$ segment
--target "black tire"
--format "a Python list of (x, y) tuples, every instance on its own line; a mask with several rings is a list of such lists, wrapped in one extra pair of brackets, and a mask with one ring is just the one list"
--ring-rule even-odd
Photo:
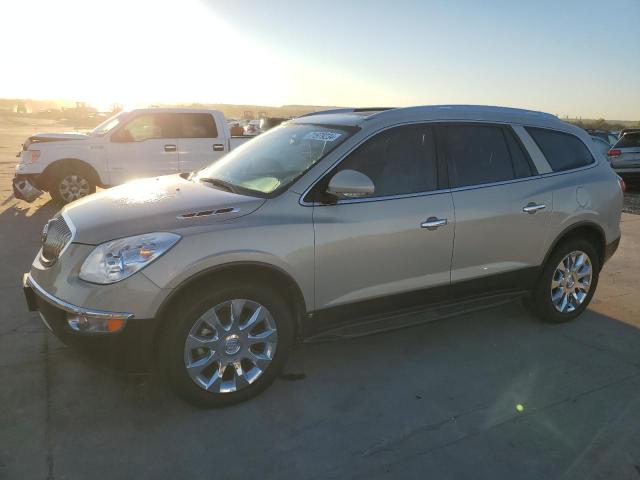
[[(257, 395), (267, 388), (280, 374), (293, 347), (295, 335), (294, 321), (289, 307), (280, 294), (275, 290), (265, 285), (253, 285), (247, 280), (216, 284), (209, 284), (181, 296), (168, 311), (166, 324), (160, 339), (158, 357), (165, 379), (177, 395), (193, 405), (204, 408), (214, 408), (225, 407), (245, 401)], [(277, 329), (277, 345), (274, 356), (269, 365), (258, 378), (247, 386), (234, 392), (219, 393), (207, 391), (196, 383), (188, 374), (185, 364), (185, 342), (193, 325), (206, 312), (215, 306), (233, 299), (245, 299), (259, 303), (269, 311)]]
[[(548, 259), (530, 297), (526, 299), (525, 305), (533, 311), (543, 321), (551, 323), (563, 323), (572, 320), (581, 314), (588, 306), (596, 290), (601, 266), (601, 260), (593, 244), (587, 240), (578, 238), (570, 238), (558, 245)], [(551, 296), (551, 284), (558, 265), (567, 255), (575, 251), (585, 252), (591, 262), (592, 275), (588, 292), (582, 303), (571, 312), (561, 312), (554, 306)]]
[[(75, 167), (66, 167), (57, 170), (52, 174), (48, 183), (49, 192), (53, 200), (57, 203), (63, 205), (82, 197), (96, 192), (96, 183), (93, 175), (89, 172), (87, 168)], [(62, 186), (66, 179), (72, 179), (82, 185), (83, 192), (77, 195), (74, 193), (66, 193)], [(86, 193), (84, 193), (84, 185), (86, 185)]]

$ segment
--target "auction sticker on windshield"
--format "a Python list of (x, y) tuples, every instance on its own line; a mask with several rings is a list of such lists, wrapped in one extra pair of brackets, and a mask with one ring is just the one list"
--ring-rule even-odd
[(302, 139), (309, 140), (315, 140), (319, 141), (332, 142), (339, 138), (343, 134), (334, 132), (320, 132), (316, 131), (314, 132), (310, 132), (305, 135)]

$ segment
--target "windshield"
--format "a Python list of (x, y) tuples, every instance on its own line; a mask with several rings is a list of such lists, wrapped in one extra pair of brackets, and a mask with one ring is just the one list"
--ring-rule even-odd
[(90, 134), (93, 135), (101, 136), (106, 134), (122, 123), (125, 117), (128, 113), (123, 111), (111, 117), (100, 124), (92, 130), (91, 130)]
[(246, 190), (266, 195), (287, 186), (332, 150), (347, 139), (354, 131), (353, 129), (305, 124), (291, 124), (275, 128), (246, 143), (210, 166), (199, 172), (195, 179), (217, 186), (224, 184), (237, 190)]

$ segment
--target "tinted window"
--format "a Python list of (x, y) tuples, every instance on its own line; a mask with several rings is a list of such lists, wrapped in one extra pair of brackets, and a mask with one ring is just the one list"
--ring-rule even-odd
[(207, 113), (182, 113), (184, 114), (179, 114), (181, 126), (181, 138), (217, 138), (218, 134), (215, 122), (213, 116)]
[(614, 148), (627, 148), (640, 147), (640, 133), (627, 133), (616, 143)]
[(532, 137), (546, 158), (553, 171), (562, 171), (580, 167), (593, 163), (593, 158), (588, 149), (580, 139), (573, 135), (551, 130), (545, 129), (527, 127), (526, 129)]
[(343, 161), (335, 172), (348, 169), (358, 171), (365, 174), (374, 182), (375, 190), (374, 197), (415, 193), (435, 190), (437, 186), (437, 174), (435, 145), (433, 128), (419, 126), (395, 128), (377, 135), (363, 144)]
[(175, 122), (175, 116), (170, 114), (146, 114), (134, 118), (122, 129), (129, 134), (130, 141), (141, 141), (149, 139), (177, 138), (177, 126)]
[[(443, 135), (446, 147), (449, 169), (450, 182), (452, 187), (458, 187), (510, 180), (518, 177), (531, 175), (531, 169), (518, 144), (513, 138), (509, 138), (511, 146), (507, 142), (508, 138), (501, 127), (474, 125), (448, 125), (443, 128)], [(510, 147), (514, 152), (514, 163), (511, 159)]]

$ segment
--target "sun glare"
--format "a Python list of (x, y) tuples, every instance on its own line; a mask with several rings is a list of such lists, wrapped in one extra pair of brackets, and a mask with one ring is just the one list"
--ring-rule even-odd
[[(82, 100), (105, 110), (115, 103), (130, 106), (162, 102), (200, 102), (277, 103), (284, 100), (289, 87), (285, 70), (280, 59), (250, 37), (229, 27), (207, 6), (196, 0), (184, 0), (178, 5), (171, 2), (130, 1), (116, 0), (107, 4), (73, 0), (64, 3), (64, 12), (58, 2), (26, 0), (39, 14), (30, 18), (27, 36), (19, 18), (26, 5), (9, 7), (9, 18), (16, 19), (6, 23), (3, 44), (7, 45), (10, 38), (21, 38), (19, 45), (10, 50), (7, 64), (18, 65), (29, 62), (29, 74), (19, 68), (20, 76), (5, 77), (5, 95), (42, 98), (64, 98)], [(62, 23), (51, 21), (57, 18), (65, 18)]]

